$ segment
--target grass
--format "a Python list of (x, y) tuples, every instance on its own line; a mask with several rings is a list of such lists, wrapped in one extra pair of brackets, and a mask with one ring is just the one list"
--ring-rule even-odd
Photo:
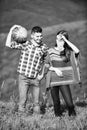
[[(21, 114), (17, 112), (18, 94), (18, 90), (17, 75), (16, 70), (19, 52), (16, 51), (16, 52), (6, 48), (2, 45), (1, 56), (2, 56), (2, 60), (1, 67), (2, 67), (1, 72), (1, 81), (4, 81), (3, 85), (2, 83), (0, 90), (1, 94), (0, 108), (0, 129), (3, 130), (86, 130), (87, 128), (87, 90), (86, 85), (87, 87), (87, 80), (86, 82), (87, 76), (87, 69), (86, 71), (87, 65), (87, 58), (86, 60), (87, 52), (86, 50), (87, 44), (84, 43), (86, 43), (87, 31), (85, 30), (80, 29), (76, 29), (72, 31), (70, 29), (70, 40), (78, 46), (81, 52), (81, 66), (82, 81), (83, 85), (81, 89), (77, 86), (71, 86), (72, 93), (74, 102), (75, 103), (77, 116), (75, 118), (69, 117), (67, 111), (64, 112), (64, 116), (60, 118), (54, 116), (53, 106), (50, 106), (50, 102), (48, 97), (48, 100), (49, 104), (44, 115), (37, 115), (35, 114), (31, 115), (30, 110), (31, 106), (32, 108), (32, 103), (30, 102), (28, 102), (26, 108), (26, 112), (25, 114)], [(54, 33), (54, 35), (46, 37), (45, 36), (44, 42), (48, 41), (48, 46), (53, 46), (55, 35)], [(42, 86), (41, 89), (44, 93), (45, 89), (45, 80), (42, 80), (41, 85)], [(9, 102), (5, 101), (8, 99)], [(16, 63), (15, 65), (13, 64)]]
[[(53, 108), (52, 106), (47, 108), (46, 111), (47, 112), (43, 115), (39, 114), (41, 115), (34, 114), (32, 116), (29, 112), (29, 109), (30, 105), (28, 102), (27, 106), (28, 110), (27, 108), (26, 114), (21, 114), (16, 111), (15, 106), (17, 105), (15, 101), (13, 100), (12, 99), (9, 103), (5, 102), (0, 102), (0, 130), (86, 130), (87, 128), (87, 99), (83, 100), (85, 101), (76, 102), (74, 103), (79, 104), (76, 106), (76, 110), (77, 116), (75, 117), (69, 117), (67, 113), (67, 111), (65, 111), (62, 117), (55, 117), (54, 113)], [(81, 103), (85, 104), (84, 105), (84, 107), (81, 106)]]

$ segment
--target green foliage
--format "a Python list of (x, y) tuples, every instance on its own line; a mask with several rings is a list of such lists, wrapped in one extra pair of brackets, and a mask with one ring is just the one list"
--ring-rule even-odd
[[(75, 117), (69, 117), (67, 112), (64, 112), (63, 116), (61, 117), (55, 117), (53, 109), (53, 107), (47, 107), (46, 109), (46, 113), (44, 115), (38, 114), (40, 115), (34, 114), (30, 114), (27, 108), (26, 113), (19, 113), (15, 108), (16, 104), (17, 105), (14, 99), (9, 102), (0, 102), (0, 130), (86, 130), (87, 128), (87, 101), (85, 100), (81, 102), (84, 104), (84, 107), (81, 107), (79, 102), (77, 103), (76, 101), (76, 110), (77, 116)], [(30, 105), (32, 104), (28, 104), (28, 106)]]

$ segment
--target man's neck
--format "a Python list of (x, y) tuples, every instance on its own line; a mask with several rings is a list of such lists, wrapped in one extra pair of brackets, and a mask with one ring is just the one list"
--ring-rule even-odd
[(32, 39), (31, 38), (31, 42), (34, 46), (38, 47), (40, 45), (38, 44)]

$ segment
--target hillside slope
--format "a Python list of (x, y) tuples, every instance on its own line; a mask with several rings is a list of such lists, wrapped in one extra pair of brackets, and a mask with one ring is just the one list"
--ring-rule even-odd
[(28, 29), (32, 29), (30, 28), (35, 25), (40, 25), (44, 27), (53, 25), (61, 23), (73, 21), (85, 19), (86, 17), (86, 0), (67, 0), (67, 2), (65, 2), (65, 0), (31, 0), (1, 0), (0, 3), (0, 32), (8, 32), (9, 28), (13, 25), (16, 24), (20, 24), (24, 26)]

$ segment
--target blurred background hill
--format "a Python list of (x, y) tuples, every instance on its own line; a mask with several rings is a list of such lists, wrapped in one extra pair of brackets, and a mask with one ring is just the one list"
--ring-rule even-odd
[[(87, 13), (86, 15), (87, 9), (87, 1), (85, 0), (0, 0), (0, 48), (0, 99), (10, 99), (10, 95), (11, 96), (14, 94), (16, 97), (18, 94), (18, 89), (17, 74), (16, 70), (17, 68), (19, 56), (20, 52), (16, 50), (12, 50), (8, 48), (5, 47), (6, 34), (9, 30), (11, 26), (15, 24), (19, 24), (25, 27), (29, 30), (34, 26), (37, 25), (47, 28), (46, 27), (55, 25), (64, 24), (67, 22), (71, 22), (82, 21), (87, 20)], [(77, 96), (82, 97), (84, 93), (87, 93), (87, 87), (86, 89), (87, 83), (87, 57), (87, 24), (85, 24), (85, 27), (81, 27), (77, 29), (76, 29), (72, 26), (73, 31), (72, 29), (71, 31), (67, 26), (67, 30), (69, 31), (70, 35), (70, 39), (73, 43), (77, 45), (77, 46), (81, 51), (81, 67), (82, 77), (83, 87), (81, 88), (74, 86), (72, 87), (73, 97), (77, 98)], [(55, 32), (54, 34), (50, 34), (44, 37), (44, 42), (46, 42), (48, 46), (52, 46), (55, 41), (56, 30)], [(44, 89), (45, 83), (44, 78), (41, 84), (43, 91)]]
[(85, 19), (86, 17), (86, 4), (87, 4), (86, 0), (0, 0), (0, 32), (8, 32), (9, 28), (13, 25), (16, 24), (20, 24), (24, 26), (28, 29), (32, 29), (30, 28), (35, 25), (40, 25), (44, 27), (61, 23), (73, 21)]

